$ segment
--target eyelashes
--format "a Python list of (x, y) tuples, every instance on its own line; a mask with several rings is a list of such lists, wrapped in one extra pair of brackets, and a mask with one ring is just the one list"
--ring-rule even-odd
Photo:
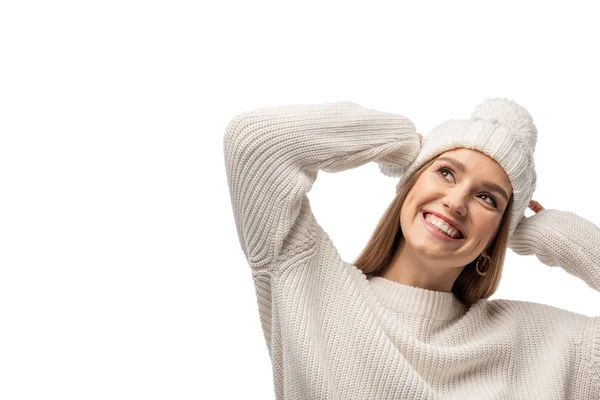
[[(447, 165), (441, 165), (441, 166), (437, 168), (436, 172), (441, 175), (443, 179), (446, 180), (445, 176), (442, 173), (442, 171), (446, 171), (451, 173), (454, 177), (454, 171)], [(481, 194), (488, 197), (494, 202), (493, 207), (497, 209), (498, 209), (498, 203), (494, 196), (486, 192), (485, 192)]]

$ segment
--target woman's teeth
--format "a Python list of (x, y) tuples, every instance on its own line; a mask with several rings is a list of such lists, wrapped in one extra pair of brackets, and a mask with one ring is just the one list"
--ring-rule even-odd
[(447, 224), (438, 218), (431, 214), (425, 214), (425, 218), (428, 223), (447, 235), (453, 238), (459, 238), (461, 235), (457, 230), (451, 227)]

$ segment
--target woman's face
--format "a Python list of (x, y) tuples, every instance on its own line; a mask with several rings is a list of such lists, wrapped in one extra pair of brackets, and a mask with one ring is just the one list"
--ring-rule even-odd
[[(423, 172), (407, 196), (401, 212), (401, 228), (405, 239), (405, 243), (423, 262), (441, 267), (463, 267), (471, 262), (483, 252), (495, 237), (512, 192), (512, 187), (508, 178), (501, 166), (491, 158), (481, 152), (464, 148), (458, 148), (440, 154), (431, 166)], [(429, 212), (437, 213), (453, 222), (465, 234), (463, 239), (449, 241), (436, 235), (430, 228), (434, 229), (423, 218)], [(463, 170), (456, 163), (462, 164)]]

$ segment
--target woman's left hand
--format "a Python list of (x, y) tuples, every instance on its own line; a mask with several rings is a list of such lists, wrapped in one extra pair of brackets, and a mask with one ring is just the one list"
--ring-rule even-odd
[[(531, 200), (528, 206), (528, 208), (531, 208), (536, 214), (542, 211), (546, 209), (538, 202), (534, 200)], [(525, 215), (521, 218), (524, 219), (528, 218)]]

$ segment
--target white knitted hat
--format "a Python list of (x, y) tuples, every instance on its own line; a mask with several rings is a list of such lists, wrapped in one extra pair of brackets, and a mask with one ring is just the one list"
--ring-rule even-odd
[(435, 127), (430, 133), (423, 137), (423, 142), (420, 152), (415, 160), (404, 168), (395, 166), (380, 164), (380, 171), (388, 176), (401, 178), (396, 187), (397, 194), (412, 174), (431, 159), (448, 150), (462, 147), (477, 150), (494, 159), (505, 171), (512, 185), (514, 199), (512, 213), (510, 217), (509, 237), (513, 234), (532, 198), (536, 185), (536, 175), (533, 155), (537, 139), (537, 130), (531, 116), (525, 108), (511, 100), (499, 98), (489, 98), (477, 106), (469, 120), (448, 120)]

